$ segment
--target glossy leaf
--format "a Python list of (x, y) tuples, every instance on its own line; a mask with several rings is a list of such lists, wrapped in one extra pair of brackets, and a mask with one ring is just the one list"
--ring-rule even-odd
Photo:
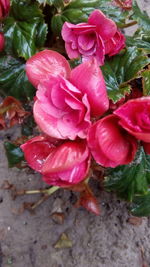
[(141, 148), (140, 152), (139, 150), (135, 159), (131, 164), (127, 165), (123, 165), (113, 169), (110, 169), (106, 178), (105, 179), (105, 188), (110, 191), (116, 191), (119, 197), (129, 201), (133, 201), (134, 197), (138, 195), (148, 194), (148, 189), (150, 182), (150, 156), (145, 154), (143, 149)]
[(127, 83), (137, 77), (140, 77), (140, 74), (144, 67), (150, 63), (150, 58), (148, 58), (142, 50), (138, 49), (135, 47), (131, 47), (126, 50), (125, 50), (121, 53), (106, 61), (104, 66), (101, 67), (101, 68), (103, 72), (108, 92), (109, 98), (115, 103), (119, 100), (126, 94), (130, 92), (130, 85)]
[(16, 146), (16, 145), (9, 142), (5, 142), (4, 145), (6, 153), (6, 154), (8, 160), (8, 164), (10, 168), (16, 166), (16, 164), (20, 163), (23, 159), (24, 161), (24, 156), (22, 150), (21, 151), (20, 147)]
[[(6, 43), (6, 49), (7, 53), (14, 54), (20, 57), (22, 57), (26, 59), (30, 58), (33, 54), (35, 54), (37, 47), (42, 46), (43, 46), (44, 43), (46, 38), (47, 27), (45, 23), (44, 22), (43, 16), (41, 11), (39, 8), (37, 3), (33, 3), (31, 0), (25, 1), (13, 0), (12, 3), (11, 11), (10, 15), (5, 21), (4, 27), (4, 31)], [(36, 43), (39, 42), (38, 44)]]
[(54, 0), (38, 0), (36, 1), (40, 4), (47, 5), (45, 4), (52, 5), (53, 5)]
[(143, 93), (145, 96), (150, 95), (150, 70), (144, 70), (146, 71), (142, 72), (142, 76), (143, 86)]
[(0, 59), (0, 91), (2, 91), (7, 95), (11, 95), (19, 99), (27, 98), (32, 99), (34, 94), (35, 89), (34, 88), (29, 82), (25, 73), (24, 67), (25, 67), (24, 63), (23, 61), (10, 56), (2, 56)]
[(139, 33), (134, 35), (135, 36), (130, 37), (132, 36), (126, 36), (126, 45), (129, 47), (135, 46), (135, 47), (143, 49), (145, 52), (145, 53), (149, 54), (150, 52), (150, 30), (149, 32), (145, 32), (141, 31)]
[[(83, 22), (87, 22), (89, 16), (95, 9), (99, 9), (110, 18), (116, 22), (118, 26), (123, 26), (125, 22), (126, 17), (128, 14), (128, 12), (123, 12), (118, 8), (111, 4), (111, 0), (100, 0), (102, 1), (96, 0), (92, 1), (84, 0), (74, 0), (69, 3), (70, 4), (65, 4), (64, 8), (62, 8), (61, 13), (59, 9), (59, 14), (55, 15), (52, 19), (52, 23), (51, 26), (54, 33), (60, 34), (62, 26), (65, 21), (68, 21), (74, 24), (77, 24)], [(57, 28), (57, 33), (56, 31)]]
[(149, 31), (150, 31), (150, 18), (146, 12), (144, 11), (142, 12), (139, 7), (136, 0), (133, 0), (133, 6), (132, 4), (133, 13), (133, 17), (132, 15), (133, 19), (135, 19), (137, 21), (141, 28), (142, 27), (144, 30)]
[(150, 216), (150, 190), (148, 190), (148, 193), (142, 196), (138, 196), (133, 199), (133, 203), (131, 207), (131, 213), (135, 216)]

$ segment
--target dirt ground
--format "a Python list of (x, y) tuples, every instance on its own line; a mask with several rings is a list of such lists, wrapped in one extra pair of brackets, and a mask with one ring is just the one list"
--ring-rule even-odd
[[(27, 210), (18, 215), (18, 211), (24, 202), (36, 202), (40, 197), (40, 195), (35, 195), (21, 196), (12, 201), (10, 192), (3, 190), (0, 191), (0, 267), (94, 267), (150, 267), (150, 218), (143, 218), (142, 221), (138, 221), (138, 225), (134, 225), (127, 221), (132, 217), (128, 212), (127, 204), (116, 199), (114, 195), (97, 191), (97, 185), (95, 185), (95, 190), (101, 209), (101, 216), (96, 216), (81, 208), (74, 208), (75, 199), (75, 195), (68, 191), (62, 190), (56, 192), (44, 203), (38, 207), (35, 214), (31, 215)], [(39, 175), (27, 170), (9, 169), (7, 163), (3, 147), (3, 140), (10, 137), (15, 140), (17, 133), (15, 128), (5, 133), (0, 132), (0, 186), (6, 180), (13, 184), (19, 189), (37, 189), (46, 186), (42, 182)], [(69, 248), (55, 248), (55, 244), (63, 233), (67, 234), (72, 243)], [(65, 218), (63, 224), (58, 224), (51, 215), (57, 210), (64, 212)], [(150, 0), (146, 1), (140, 1), (140, 4), (150, 12)]]

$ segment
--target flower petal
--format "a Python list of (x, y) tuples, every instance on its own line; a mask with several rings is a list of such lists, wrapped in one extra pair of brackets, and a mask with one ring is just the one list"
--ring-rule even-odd
[(96, 60), (92, 59), (94, 60), (87, 61), (78, 66), (74, 69), (72, 70), (70, 80), (83, 94), (87, 93), (88, 100), (90, 104), (92, 117), (93, 116), (100, 116), (108, 109), (109, 105), (109, 103), (106, 90), (105, 82), (101, 71), (98, 65)]
[(33, 138), (26, 142), (25, 144), (21, 145), (21, 149), (23, 150), (25, 158), (29, 166), (33, 169), (37, 171), (41, 172), (41, 171), (43, 164), (47, 157), (53, 149), (55, 147), (46, 137), (41, 135)]
[(68, 171), (70, 169), (74, 167), (78, 164), (82, 162), (87, 158), (89, 154), (89, 150), (88, 149), (85, 141), (78, 141), (74, 142), (68, 141), (55, 149), (48, 157), (44, 164), (42, 169), (42, 173), (47, 176), (49, 174), (60, 172)]
[(91, 127), (89, 131), (88, 142), (89, 147), (93, 156), (96, 161), (96, 162), (105, 167), (116, 167), (116, 166), (130, 163), (134, 158), (135, 154), (137, 150), (137, 142), (135, 138), (127, 134), (119, 125), (117, 116), (111, 115), (110, 115), (98, 121)]
[(69, 64), (65, 58), (60, 54), (54, 51), (50, 50), (46, 50), (39, 52), (33, 56), (27, 61), (26, 66), (26, 73), (29, 80), (37, 89), (38, 84), (43, 80), (49, 77), (50, 74), (52, 74), (56, 76), (58, 75), (62, 75), (63, 77), (68, 78), (71, 70)]
[(88, 23), (92, 25), (96, 25), (97, 27), (96, 31), (100, 34), (103, 40), (105, 40), (109, 39), (113, 37), (117, 30), (117, 26), (116, 26), (115, 22), (105, 16), (104, 13), (99, 10), (94, 10), (91, 14), (88, 20)]

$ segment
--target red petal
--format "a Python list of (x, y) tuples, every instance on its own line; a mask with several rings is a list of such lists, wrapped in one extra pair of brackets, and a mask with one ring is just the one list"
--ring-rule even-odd
[(26, 73), (30, 82), (37, 88), (39, 83), (43, 80), (49, 77), (50, 74), (55, 75), (61, 75), (66, 78), (68, 78), (70, 74), (71, 71), (70, 66), (66, 59), (60, 54), (54, 51), (50, 50), (45, 50), (36, 54), (29, 59), (26, 64)]
[(21, 145), (21, 149), (23, 150), (25, 158), (29, 166), (33, 169), (37, 171), (41, 172), (42, 167), (44, 162), (49, 154), (51, 153), (55, 146), (45, 137), (43, 136), (38, 136), (36, 137), (35, 137), (26, 142), (25, 144)]
[(85, 141), (74, 142), (68, 141), (55, 149), (49, 156), (45, 162), (42, 169), (42, 173), (45, 175), (53, 173), (61, 172), (66, 171), (72, 168), (76, 165), (82, 162), (88, 158), (89, 152), (87, 147)]

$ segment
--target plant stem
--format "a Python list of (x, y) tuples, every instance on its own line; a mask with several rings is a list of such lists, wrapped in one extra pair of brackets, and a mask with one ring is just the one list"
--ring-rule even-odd
[(137, 21), (134, 21), (130, 22), (121, 26), (120, 28), (125, 28), (130, 27), (137, 24)]
[(47, 189), (32, 190), (21, 190), (16, 192), (17, 197), (18, 195), (33, 194), (39, 194), (43, 193), (47, 195), (51, 195), (52, 194), (60, 188), (61, 187), (55, 186), (53, 186)]

